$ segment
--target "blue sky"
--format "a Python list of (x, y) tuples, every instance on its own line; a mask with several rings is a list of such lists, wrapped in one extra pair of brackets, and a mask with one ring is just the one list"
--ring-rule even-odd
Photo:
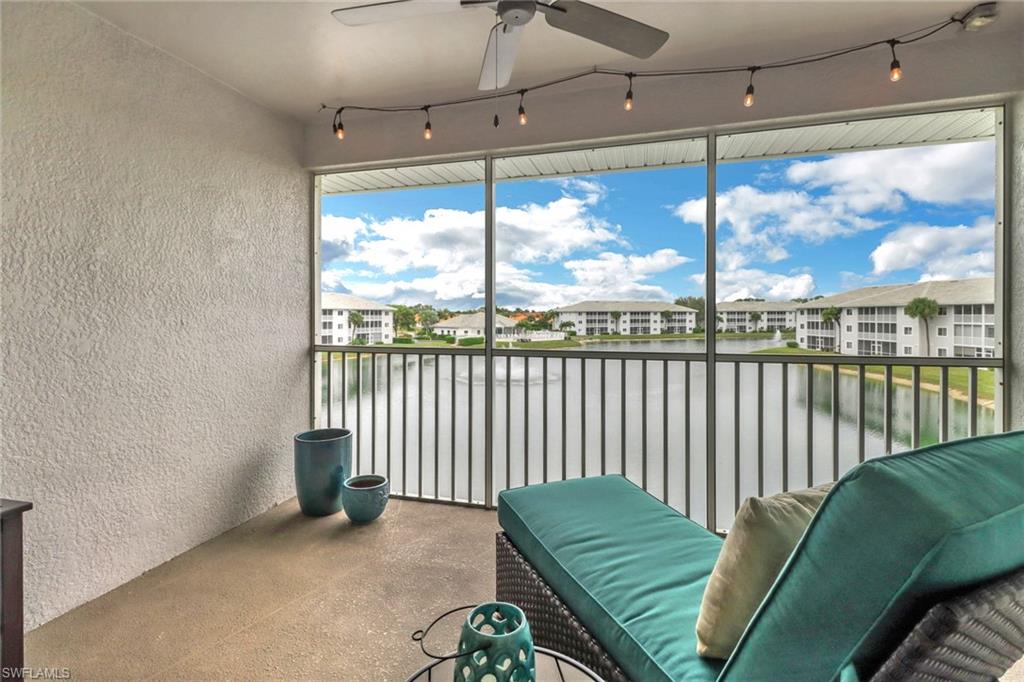
[[(718, 299), (755, 297), (780, 300), (839, 291), (864, 285), (992, 275), (995, 145), (981, 142), (725, 164), (718, 167)], [(502, 182), (497, 187), (498, 305), (545, 309), (589, 298), (669, 299), (703, 293), (705, 170), (698, 167), (613, 173), (560, 179)], [(387, 303), (427, 303), (459, 310), (479, 306), (483, 299), (483, 186), (458, 186), (325, 197), (323, 201), (323, 289), (351, 292)]]

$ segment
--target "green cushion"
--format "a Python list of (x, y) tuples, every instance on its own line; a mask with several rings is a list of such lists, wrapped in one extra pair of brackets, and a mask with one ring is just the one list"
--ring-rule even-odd
[(820, 681), (869, 677), (906, 635), (925, 610), (944, 595), (1024, 566), (1024, 431), (953, 442), (868, 461), (849, 472), (831, 491), (745, 632), (719, 679), (744, 682), (767, 680)]
[(538, 485), (500, 493), (497, 518), (511, 540), (586, 627), (632, 679), (643, 682), (664, 680), (715, 681), (723, 662), (702, 659), (696, 655), (695, 625), (704, 589), (721, 547), (721, 539), (657, 500), (620, 476), (605, 476)]

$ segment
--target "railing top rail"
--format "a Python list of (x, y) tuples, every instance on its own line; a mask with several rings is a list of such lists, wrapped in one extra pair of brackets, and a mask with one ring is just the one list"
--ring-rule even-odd
[(822, 355), (810, 354), (770, 354), (766, 353), (736, 354), (721, 353), (716, 355), (717, 362), (732, 363), (776, 364), (802, 364), (868, 366), (898, 366), (1003, 368), (1003, 358), (928, 357)]
[(483, 347), (431, 346), (401, 345), (397, 346), (337, 345), (316, 345), (313, 352), (347, 353), (368, 355), (373, 354), (416, 355), (435, 355), (484, 356), (485, 352)]
[(493, 351), (495, 356), (526, 357), (546, 357), (578, 359), (636, 360), (693, 361), (703, 362), (705, 358), (704, 352), (638, 351), (611, 351), (560, 349), (531, 349), (521, 348), (517, 349), (497, 348)]

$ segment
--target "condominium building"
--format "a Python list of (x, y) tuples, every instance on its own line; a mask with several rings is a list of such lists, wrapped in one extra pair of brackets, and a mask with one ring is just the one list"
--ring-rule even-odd
[[(440, 321), (432, 327), (434, 333), (460, 338), (469, 337), (483, 337), (485, 327), (485, 315), (482, 311), (473, 313), (456, 315)], [(534, 341), (561, 340), (565, 338), (564, 332), (549, 330), (530, 330), (518, 327), (516, 320), (496, 313), (495, 318), (495, 339), (509, 341)]]
[(394, 320), (393, 309), (389, 306), (349, 294), (330, 292), (321, 292), (321, 316), (320, 343), (326, 345), (346, 345), (358, 340), (368, 343), (392, 343), (394, 336)]
[(671, 333), (691, 333), (697, 325), (696, 310), (671, 303), (654, 301), (586, 301), (555, 309), (554, 328), (561, 329), (571, 323), (571, 330), (581, 335), (619, 334), (626, 335), (637, 335)]
[[(996, 348), (994, 290), (994, 281), (991, 277), (866, 287), (814, 300), (797, 306), (797, 340), (801, 348), (835, 351), (850, 355), (967, 357), (993, 357)], [(905, 308), (912, 300), (920, 297), (932, 299), (938, 304), (937, 314), (926, 321), (908, 316)], [(834, 307), (841, 311), (838, 325), (822, 320), (823, 311)]]
[(769, 331), (795, 329), (797, 322), (797, 304), (792, 302), (756, 301), (734, 301), (718, 303), (716, 307), (718, 321), (716, 327), (718, 331), (740, 332)]

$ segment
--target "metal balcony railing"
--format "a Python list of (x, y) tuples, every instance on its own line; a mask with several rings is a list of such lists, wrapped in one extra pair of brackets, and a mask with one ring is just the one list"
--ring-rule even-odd
[(485, 351), (482, 347), (318, 346), (319, 426), (344, 426), (355, 431), (353, 466), (357, 472), (387, 474), (396, 496), (478, 506), (492, 506), (500, 489), (569, 478), (619, 472), (699, 523), (725, 529), (745, 496), (768, 494), (834, 480), (863, 460), (922, 445), (1002, 429), (998, 404), (1000, 360), (988, 358), (910, 358), (815, 355), (717, 354), (714, 419), (707, 419), (706, 353), (504, 349)]

